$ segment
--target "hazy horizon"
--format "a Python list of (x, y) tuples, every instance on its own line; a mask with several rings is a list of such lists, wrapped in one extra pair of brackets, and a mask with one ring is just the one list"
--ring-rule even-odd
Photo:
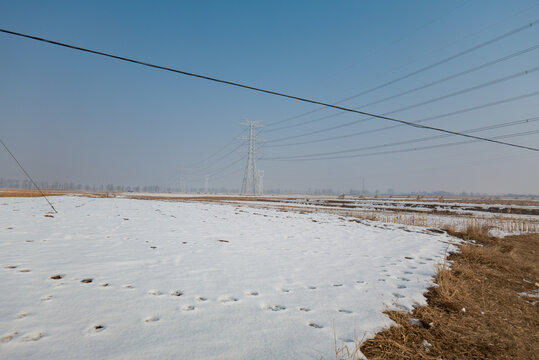
[[(165, 188), (194, 188), (204, 188), (207, 174), (210, 188), (241, 189), (247, 147), (242, 145), (243, 120), (262, 120), (259, 167), (264, 173), (264, 189), (331, 189), (342, 192), (365, 189), (401, 193), (442, 191), (499, 194), (539, 194), (539, 152), (482, 142), (415, 150), (419, 148), (469, 140), (454, 136), (410, 142), (441, 133), (404, 126), (378, 131), (395, 123), (379, 119), (353, 123), (366, 116), (327, 109), (303, 115), (320, 107), (178, 75), (0, 33), (0, 85), (1, 107), (0, 136), (37, 182), (71, 182), (86, 185), (111, 184), (129, 186), (158, 185)], [(6, 2), (0, 3), (0, 28), (11, 30), (131, 58), (330, 103), (334, 103), (377, 87), (381, 88), (338, 104), (411, 122), (431, 118), (423, 124), (456, 131), (476, 130), (473, 135), (491, 138), (513, 134), (533, 133), (502, 139), (508, 142), (536, 148), (539, 144), (539, 87), (539, 45), (539, 23), (421, 72), (415, 72), (539, 19), (539, 5), (534, 1), (463, 1), (453, 2), (328, 2), (314, 1), (255, 3), (244, 1), (228, 3), (215, 1), (142, 3)], [(20, 180), (24, 175), (3, 147), (0, 151), (0, 177)], [(325, 158), (356, 155), (361, 157), (296, 161), (295, 156), (317, 157)], [(485, 107), (445, 116), (441, 115), (481, 106)], [(478, 70), (471, 70), (499, 59), (503, 59)], [(367, 148), (353, 153), (344, 151)], [(442, 79), (470, 71), (447, 80)]]

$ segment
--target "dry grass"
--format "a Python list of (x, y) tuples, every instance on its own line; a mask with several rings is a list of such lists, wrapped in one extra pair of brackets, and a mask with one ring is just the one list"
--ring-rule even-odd
[[(392, 223), (415, 226), (441, 228), (448, 228), (457, 234), (462, 229), (466, 229), (466, 231), (472, 231), (469, 229), (492, 229), (494, 228), (509, 232), (534, 233), (539, 232), (539, 223), (536, 217), (511, 217), (502, 215), (490, 216), (484, 216), (476, 215), (472, 216), (453, 213), (446, 216), (439, 216), (428, 213), (412, 213), (405, 211), (395, 212), (375, 211), (353, 212), (346, 212), (343, 215), (364, 220), (379, 221), (388, 223)], [(447, 224), (449, 220), (451, 225)]]
[[(0, 189), (0, 197), (39, 197), (43, 195), (40, 192), (36, 190), (22, 189)], [(61, 191), (47, 190), (43, 190), (44, 196), (55, 196), (64, 195), (69, 192)]]
[(44, 194), (46, 196), (78, 195), (89, 197), (115, 197), (117, 194), (110, 192), (89, 192), (65, 190), (42, 190), (42, 194), (39, 190), (25, 189), (0, 189), (0, 197), (40, 197)]
[[(537, 299), (519, 294), (538, 291), (539, 269), (539, 234), (520, 235), (500, 239), (489, 237), (487, 226), (477, 227), (471, 226), (464, 231), (451, 233), (466, 240), (473, 239), (475, 244), (467, 242), (459, 246), (459, 252), (449, 256), (451, 267), (442, 264), (438, 267), (435, 282), (437, 286), (431, 287), (425, 295), (428, 305), (415, 308), (411, 313), (392, 311), (385, 312), (397, 324), (377, 334), (375, 338), (361, 344), (361, 351), (370, 359), (537, 359), (539, 352), (539, 311)], [(347, 353), (340, 348), (336, 359), (359, 359), (359, 355), (352, 352)], [(420, 320), (411, 324), (410, 318)]]

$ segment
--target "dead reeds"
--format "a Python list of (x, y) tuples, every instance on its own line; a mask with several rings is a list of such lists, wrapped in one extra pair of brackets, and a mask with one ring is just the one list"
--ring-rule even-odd
[[(507, 237), (500, 239), (489, 236), (489, 226), (477, 226), (451, 233), (465, 240), (475, 240), (458, 245), (459, 251), (448, 256), (450, 267), (445, 264), (439, 265), (436, 272), (435, 285), (425, 294), (428, 305), (417, 307), (411, 312), (387, 311), (385, 312), (397, 324), (377, 334), (375, 338), (361, 344), (361, 352), (370, 359), (534, 359), (539, 352), (539, 309), (536, 295), (539, 291), (539, 257), (539, 233)], [(359, 356), (342, 357), (336, 359), (359, 359)], [(348, 354), (340, 350), (339, 355)]]

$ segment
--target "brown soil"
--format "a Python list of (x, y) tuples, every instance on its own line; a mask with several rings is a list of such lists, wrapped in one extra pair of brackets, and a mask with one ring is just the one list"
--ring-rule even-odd
[(539, 290), (539, 234), (513, 236), (500, 239), (489, 237), (487, 229), (470, 228), (465, 232), (451, 234), (466, 240), (474, 239), (475, 243), (465, 243), (459, 246), (460, 252), (448, 256), (451, 266), (444, 265), (439, 267), (435, 281), (437, 286), (430, 288), (426, 294), (428, 305), (415, 308), (411, 313), (387, 311), (387, 315), (398, 324), (377, 334), (375, 338), (361, 344), (361, 351), (370, 359), (539, 359), (539, 300), (530, 295)]

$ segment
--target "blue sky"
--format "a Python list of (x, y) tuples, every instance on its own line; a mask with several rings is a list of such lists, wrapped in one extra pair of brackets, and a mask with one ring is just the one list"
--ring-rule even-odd
[[(32, 1), (16, 2), (0, 1), (0, 27), (71, 44), (327, 102), (335, 102), (407, 74), (539, 19), (539, 4), (535, 1), (463, 1), (444, 2), (424, 1), (193, 1), (189, 2), (97, 1)], [(177, 187), (181, 171), (188, 187), (203, 187), (204, 174), (211, 174), (211, 187), (240, 188), (244, 153), (235, 151), (220, 161), (214, 161), (240, 145), (241, 122), (246, 119), (270, 124), (319, 107), (122, 62), (0, 33), (0, 136), (38, 181), (64, 181), (87, 184), (154, 184)], [(299, 145), (269, 146), (338, 136), (392, 125), (381, 119), (307, 136), (300, 135), (359, 119), (360, 115), (346, 114), (272, 132), (278, 125), (264, 127), (259, 136), (269, 141), (260, 150), (259, 169), (265, 170), (264, 187), (297, 190), (332, 188), (338, 191), (360, 189), (363, 178), (369, 191), (392, 189), (399, 191), (435, 190), (489, 192), (539, 193), (539, 157), (536, 152), (483, 143), (375, 156), (315, 161), (278, 161), (271, 158), (320, 153), (372, 146), (435, 135), (430, 131), (405, 127), (335, 140)], [(539, 44), (539, 24), (436, 67), (341, 104), (383, 114), (539, 66), (539, 49), (434, 86), (370, 106), (363, 105), (428, 83)], [(535, 72), (391, 115), (411, 121), (538, 91), (539, 72)], [(428, 125), (459, 131), (539, 116), (539, 96), (429, 121)], [(539, 122), (475, 133), (487, 137), (538, 130)], [(4, 150), (0, 154), (0, 177), (16, 178), (24, 177)], [(504, 139), (509, 142), (538, 147), (539, 134)], [(292, 125), (335, 113), (331, 110), (324, 110), (281, 124)], [(388, 150), (460, 141), (454, 138), (393, 147)], [(292, 141), (270, 142), (290, 136), (301, 136)], [(217, 152), (216, 156), (199, 165), (200, 161)]]

